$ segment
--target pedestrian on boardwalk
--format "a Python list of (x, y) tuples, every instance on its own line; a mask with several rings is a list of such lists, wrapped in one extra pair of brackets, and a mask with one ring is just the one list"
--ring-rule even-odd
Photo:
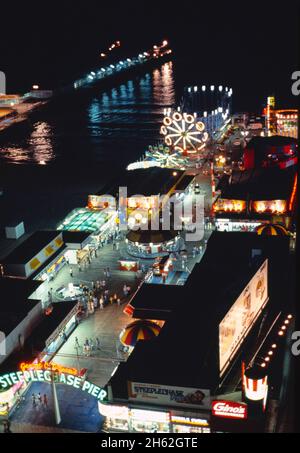
[(121, 299), (119, 298), (118, 297), (117, 302), (118, 306), (122, 305), (121, 304)]
[(109, 301), (110, 301), (110, 305), (113, 305), (114, 300), (113, 296), (110, 296)]
[(32, 404), (34, 408), (36, 405), (36, 397), (34, 393), (32, 395)]
[(91, 338), (89, 342), (91, 351), (95, 350), (94, 349), (94, 342), (92, 338)]
[(118, 298), (117, 294), (115, 292), (113, 296), (113, 301), (116, 302), (117, 302)]
[(43, 403), (45, 407), (48, 407), (48, 398), (46, 394), (44, 394), (43, 399)]
[(103, 273), (106, 278), (107, 276), (107, 271), (105, 267)]
[(98, 300), (96, 296), (94, 294), (93, 300), (94, 308), (95, 310), (98, 306)]
[(99, 351), (101, 348), (100, 340), (97, 336), (96, 338), (96, 342), (97, 348)]
[(70, 271), (70, 277), (73, 278), (73, 270), (71, 267), (69, 273)]
[(100, 307), (101, 311), (104, 307), (104, 300), (102, 296), (101, 296), (99, 300)]
[(123, 293), (126, 298), (128, 294), (127, 284), (124, 284), (123, 289)]
[(37, 397), (39, 404), (42, 404), (42, 397), (40, 391), (37, 396)]
[(76, 335), (75, 340), (75, 345), (76, 347), (80, 347), (79, 341)]
[(109, 277), (111, 276), (109, 266), (106, 271), (107, 278), (111, 278)]

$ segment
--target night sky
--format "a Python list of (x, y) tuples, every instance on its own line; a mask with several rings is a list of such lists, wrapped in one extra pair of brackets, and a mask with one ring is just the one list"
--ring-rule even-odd
[(287, 107), (295, 105), (297, 100), (291, 94), (291, 73), (297, 69), (298, 51), (299, 0), (276, 3), (270, 1), (232, 2), (210, 2), (192, 1), (188, 2), (154, 1), (96, 1), (77, 2), (62, 1), (40, 2), (29, 1), (20, 3), (6, 2), (1, 8), (0, 69), (6, 72), (8, 81), (8, 91), (24, 91), (36, 83), (48, 89), (80, 74), (84, 70), (99, 65), (98, 54), (114, 40), (122, 40), (123, 51), (130, 53), (143, 50), (164, 38), (169, 39), (175, 52), (177, 64), (177, 74), (180, 84), (220, 83), (232, 85), (238, 108), (250, 109), (256, 107), (253, 100), (259, 103), (269, 94), (275, 93), (280, 104)]

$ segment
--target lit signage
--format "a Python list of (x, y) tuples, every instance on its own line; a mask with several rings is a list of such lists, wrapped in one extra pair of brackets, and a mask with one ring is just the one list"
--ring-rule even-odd
[(170, 421), (170, 414), (167, 412), (162, 412), (145, 410), (135, 409), (131, 409), (130, 412), (132, 418), (136, 420), (145, 421), (149, 421), (165, 423), (169, 423)]
[(210, 409), (210, 391), (206, 389), (190, 388), (170, 386), (155, 384), (148, 384), (132, 382), (128, 382), (128, 392), (129, 400), (137, 402), (144, 402), (150, 404), (155, 404), (165, 406), (198, 407)]
[(222, 375), (230, 363), (263, 309), (268, 301), (268, 260), (266, 260), (250, 281), (224, 318), (219, 326), (219, 354), (220, 374)]
[(49, 370), (55, 372), (68, 374), (73, 375), (77, 375), (79, 374), (77, 369), (73, 368), (64, 367), (64, 366), (54, 363), (47, 362), (31, 363), (26, 363), (24, 362), (20, 364), (20, 370), (24, 372), (24, 371), (33, 370)]
[(175, 415), (171, 417), (171, 419), (173, 423), (190, 425), (195, 426), (209, 426), (209, 424), (207, 420), (206, 419), (190, 418), (192, 417), (175, 416)]
[(50, 370), (45, 370), (41, 369), (39, 370), (30, 370), (14, 372), (0, 376), (0, 392), (7, 389), (20, 382), (22, 383), (41, 382), (51, 383), (53, 381), (59, 384), (64, 384), (83, 391), (87, 393), (101, 401), (106, 397), (107, 393), (105, 390), (93, 384), (81, 377), (65, 373), (53, 372)]
[(239, 403), (232, 402), (220, 400), (218, 401), (213, 401), (212, 406), (212, 413), (214, 416), (226, 418), (237, 419), (247, 419), (247, 405)]
[(117, 406), (105, 404), (104, 404), (100, 402), (98, 404), (99, 412), (101, 415), (109, 418), (120, 419), (124, 419), (128, 420), (129, 416), (129, 411), (128, 407), (124, 406)]
[(214, 204), (212, 209), (216, 212), (231, 212), (240, 213), (245, 211), (246, 209), (246, 201), (244, 200), (237, 200), (225, 199), (219, 198)]
[(287, 210), (287, 202), (284, 200), (268, 200), (266, 201), (254, 201), (253, 200), (252, 205), (254, 212), (259, 213), (284, 214)]

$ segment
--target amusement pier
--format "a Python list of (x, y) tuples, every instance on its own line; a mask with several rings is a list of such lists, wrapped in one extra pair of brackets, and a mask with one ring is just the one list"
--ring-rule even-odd
[[(216, 85), (200, 80), (182, 90), (180, 102), (161, 110), (162, 120), (157, 130), (157, 140), (141, 151), (140, 157), (98, 191), (89, 194), (85, 203), (66, 213), (55, 228), (34, 231), (20, 219), (7, 225), (0, 243), (0, 299), (6, 302), (0, 306), (0, 417), (4, 423), (9, 422), (12, 432), (199, 433), (224, 432), (280, 432), (288, 429), (290, 422), (291, 385), (289, 344), (295, 316), (292, 293), (295, 254), (298, 156), (297, 133), (298, 111), (277, 109), (274, 96), (267, 97), (263, 112), (233, 112), (234, 89), (221, 81)], [(0, 95), (0, 134), (58, 96), (90, 89), (113, 77), (125, 77), (127, 72), (164, 62), (173, 57), (167, 40), (136, 56), (116, 61), (102, 52), (103, 65), (70, 84), (55, 90), (45, 90), (36, 85), (25, 95)], [(121, 45), (117, 40), (107, 51), (112, 52)]]

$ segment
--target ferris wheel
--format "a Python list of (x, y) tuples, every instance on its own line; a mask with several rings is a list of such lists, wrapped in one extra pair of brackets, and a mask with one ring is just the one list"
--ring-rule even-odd
[(208, 133), (205, 130), (205, 124), (202, 122), (197, 120), (193, 115), (185, 113), (175, 112), (170, 116), (165, 116), (163, 120), (163, 124), (161, 127), (160, 132), (164, 137), (165, 145), (174, 147), (174, 150), (184, 153), (193, 154), (199, 152), (204, 148), (209, 137)]
[(146, 151), (146, 157), (157, 162), (160, 167), (175, 168), (185, 168), (187, 164), (187, 159), (183, 157), (181, 153), (177, 152), (169, 152), (171, 151), (169, 147), (165, 147), (162, 145), (157, 146), (149, 146), (149, 151)]

